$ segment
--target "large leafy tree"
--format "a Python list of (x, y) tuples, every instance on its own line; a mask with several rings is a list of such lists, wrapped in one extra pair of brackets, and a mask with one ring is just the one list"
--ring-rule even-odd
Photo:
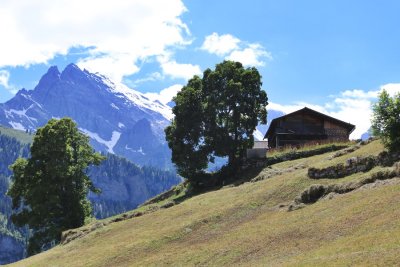
[(18, 158), (11, 166), (13, 173), (13, 182), (8, 192), (12, 199), (12, 203), (16, 213), (12, 215), (12, 221), (19, 226), (28, 225), (32, 232), (28, 247), (28, 254), (35, 254), (55, 243), (59, 242), (63, 230), (82, 226), (92, 213), (91, 205), (87, 198), (88, 191), (98, 192), (87, 175), (86, 170), (88, 166), (93, 164), (98, 165), (104, 157), (94, 152), (89, 143), (89, 138), (78, 131), (76, 124), (69, 118), (64, 118), (59, 120), (53, 119), (36, 132), (31, 149), (31, 157), (27, 159)]
[(385, 89), (380, 93), (378, 102), (374, 104), (373, 108), (372, 127), (373, 134), (380, 137), (384, 145), (388, 150), (392, 152), (396, 151), (400, 151), (400, 93), (397, 94), (392, 98)]
[(175, 116), (170, 126), (165, 129), (166, 137), (168, 144), (172, 151), (172, 160), (177, 166), (178, 173), (184, 177), (189, 177), (200, 173), (208, 166), (208, 149), (205, 143), (204, 136), (205, 132), (204, 111), (203, 102), (202, 81), (198, 76), (194, 76), (182, 89), (173, 100), (176, 104), (173, 108), (173, 112)]
[(208, 69), (204, 71), (203, 78), (195, 77), (188, 82), (177, 95), (174, 99), (176, 106), (172, 109), (175, 116), (170, 126), (166, 128), (166, 138), (172, 151), (172, 159), (181, 175), (189, 179), (204, 171), (209, 161), (213, 160), (214, 156), (223, 157), (228, 157), (228, 167), (235, 168), (239, 165), (247, 148), (252, 147), (254, 142), (253, 133), (258, 123), (266, 123), (267, 112), (265, 107), (268, 103), (266, 92), (261, 89), (261, 76), (256, 68), (244, 68), (240, 62), (225, 61), (216, 65), (215, 70)]
[(209, 143), (212, 147), (215, 155), (221, 157), (228, 156), (230, 165), (236, 165), (237, 161), (243, 158), (246, 149), (252, 147), (254, 143), (253, 133), (259, 121), (265, 125), (267, 115), (266, 106), (268, 105), (266, 92), (261, 89), (261, 76), (256, 68), (244, 68), (240, 62), (225, 61), (215, 67), (214, 71), (208, 69), (204, 72), (203, 79), (204, 103), (206, 107), (205, 121), (206, 133)]

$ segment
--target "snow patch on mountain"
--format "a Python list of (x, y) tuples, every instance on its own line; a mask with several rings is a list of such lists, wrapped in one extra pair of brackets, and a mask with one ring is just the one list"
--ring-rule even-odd
[(110, 106), (115, 109), (119, 110), (119, 108), (113, 103), (111, 103)]
[(171, 120), (173, 117), (172, 111), (170, 107), (161, 103), (162, 102), (152, 100), (147, 97), (143, 94), (128, 87), (120, 83), (116, 84), (106, 77), (102, 75), (98, 74), (98, 76), (104, 84), (106, 84), (111, 92), (117, 95), (121, 98), (125, 97), (133, 103), (139, 107), (154, 111), (159, 113), (168, 120)]
[(28, 108), (20, 110), (12, 109), (6, 110), (4, 111), (7, 118), (14, 118), (13, 114), (14, 114), (20, 117), (25, 117), (30, 123), (34, 123), (32, 121), (38, 122), (37, 121), (37, 119), (29, 116), (25, 113), (35, 106), (33, 105), (35, 104), (31, 104)]
[(19, 110), (11, 109), (8, 111), (6, 111), (7, 116), (8, 115), (15, 114), (19, 116), (26, 116), (26, 112), (31, 108), (32, 108), (33, 105), (29, 106), (27, 109)]
[(97, 141), (97, 142), (106, 146), (109, 153), (115, 154), (113, 150), (113, 149), (117, 143), (122, 133), (115, 131), (112, 132), (111, 140), (107, 141), (102, 138), (96, 133), (91, 132), (86, 129), (80, 128), (78, 129), (91, 138)]
[(145, 154), (143, 150), (141, 146), (138, 150), (135, 150), (131, 148), (126, 145), (125, 148), (126, 149), (136, 153), (141, 153), (142, 155), (146, 155), (146, 152)]
[(26, 94), (21, 93), (21, 97), (22, 96), (28, 100), (32, 102), (36, 105), (41, 109), (43, 109), (42, 105), (36, 101), (30, 96)]
[(25, 131), (25, 127), (20, 123), (11, 121), (9, 123), (13, 129)]
[(253, 135), (255, 139), (256, 140), (258, 141), (262, 141), (264, 138), (264, 136), (259, 129), (256, 129), (253, 133)]

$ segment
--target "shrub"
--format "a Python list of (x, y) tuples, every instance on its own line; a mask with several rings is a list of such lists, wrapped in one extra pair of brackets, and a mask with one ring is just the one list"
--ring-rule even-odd
[(390, 97), (386, 90), (383, 90), (379, 97), (378, 102), (374, 105), (373, 110), (372, 126), (373, 134), (380, 137), (385, 147), (391, 152), (400, 151), (400, 134), (399, 136), (400, 128), (400, 93), (396, 94), (394, 97)]
[(300, 198), (298, 202), (309, 204), (307, 203), (314, 203), (324, 195), (328, 192), (326, 192), (326, 187), (323, 185), (317, 184), (313, 184), (315, 185), (312, 185), (307, 189), (301, 193)]

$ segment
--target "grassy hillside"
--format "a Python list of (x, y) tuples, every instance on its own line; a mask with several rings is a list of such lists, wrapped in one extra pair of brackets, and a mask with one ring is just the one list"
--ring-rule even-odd
[(20, 142), (23, 144), (28, 144), (32, 143), (33, 138), (33, 134), (29, 134), (24, 131), (17, 130), (9, 128), (3, 127), (5, 126), (0, 126), (0, 134), (5, 135), (9, 137), (15, 138)]
[[(184, 196), (184, 191), (177, 190), (175, 194), (171, 194), (168, 199), (142, 207), (135, 211), (106, 220), (96, 222), (81, 229), (74, 230), (69, 233), (83, 236), (43, 253), (24, 260), (13, 265), (20, 266), (153, 266), (171, 265), (176, 266), (210, 265), (277, 266), (330, 266), (369, 265), (392, 266), (400, 263), (400, 177), (376, 181), (370, 177), (379, 177), (383, 171), (392, 171), (392, 167), (376, 167), (367, 172), (360, 172), (337, 179), (324, 179), (314, 180), (307, 177), (308, 167), (323, 168), (344, 162), (351, 157), (377, 155), (384, 149), (378, 140), (350, 152), (344, 153), (332, 152), (305, 158), (278, 163), (261, 169), (250, 181), (237, 186), (227, 186), (219, 190), (197, 195), (173, 206), (166, 204), (176, 202)], [(343, 194), (331, 194), (312, 204), (304, 205), (299, 209), (288, 212), (288, 208), (299, 195), (313, 184), (328, 185), (338, 184), (337, 188), (351, 188), (356, 190)]]

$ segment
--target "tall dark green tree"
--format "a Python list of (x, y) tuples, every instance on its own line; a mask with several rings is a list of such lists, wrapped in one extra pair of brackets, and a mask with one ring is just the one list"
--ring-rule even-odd
[(374, 104), (373, 108), (372, 127), (373, 135), (380, 137), (385, 147), (391, 152), (400, 151), (400, 95), (399, 93), (392, 97), (388, 94), (386, 90), (384, 90), (380, 93), (378, 102)]
[(266, 107), (268, 103), (266, 92), (261, 89), (262, 84), (261, 80), (261, 76), (256, 68), (249, 68), (245, 69), (240, 62), (226, 61), (216, 65), (215, 71), (208, 69), (204, 72), (203, 79), (203, 88), (205, 111), (205, 121), (206, 135), (209, 146), (211, 146), (216, 156), (223, 157), (228, 156), (230, 166), (234, 166), (243, 158), (247, 148), (253, 147), (254, 141), (253, 133), (259, 121), (265, 125), (267, 116)]
[(228, 157), (228, 168), (235, 168), (240, 165), (241, 160), (244, 156), (246, 149), (252, 147), (254, 143), (253, 133), (259, 122), (266, 124), (267, 113), (266, 109), (268, 99), (265, 91), (261, 89), (261, 76), (256, 68), (244, 68), (240, 62), (225, 61), (216, 65), (215, 70), (208, 69), (204, 71), (203, 78), (193, 77), (174, 99), (176, 106), (172, 109), (175, 116), (170, 126), (166, 128), (166, 138), (172, 151), (172, 160), (177, 167), (179, 173), (186, 178), (190, 179), (202, 173), (214, 156), (223, 157)]
[(33, 234), (29, 241), (28, 254), (35, 254), (55, 243), (60, 241), (62, 231), (82, 226), (87, 218), (91, 217), (92, 211), (90, 202), (86, 199), (89, 191), (98, 192), (87, 175), (86, 170), (88, 166), (93, 164), (98, 165), (104, 157), (94, 151), (89, 144), (89, 138), (78, 131), (76, 124), (69, 118), (64, 118), (59, 120), (53, 119), (36, 132), (31, 149), (31, 157), (27, 159), (18, 158), (10, 167), (13, 172), (13, 182), (8, 192), (12, 199), (12, 203), (16, 213), (12, 215), (12, 221), (19, 226), (28, 225)]
[(205, 133), (204, 111), (202, 85), (202, 80), (197, 76), (195, 76), (181, 90), (174, 99), (175, 105), (173, 108), (173, 112), (175, 116), (170, 126), (165, 129), (166, 137), (168, 144), (172, 151), (172, 160), (176, 165), (179, 174), (185, 177), (189, 177), (201, 173), (203, 169), (207, 168), (208, 162), (208, 149), (205, 143), (204, 137)]

